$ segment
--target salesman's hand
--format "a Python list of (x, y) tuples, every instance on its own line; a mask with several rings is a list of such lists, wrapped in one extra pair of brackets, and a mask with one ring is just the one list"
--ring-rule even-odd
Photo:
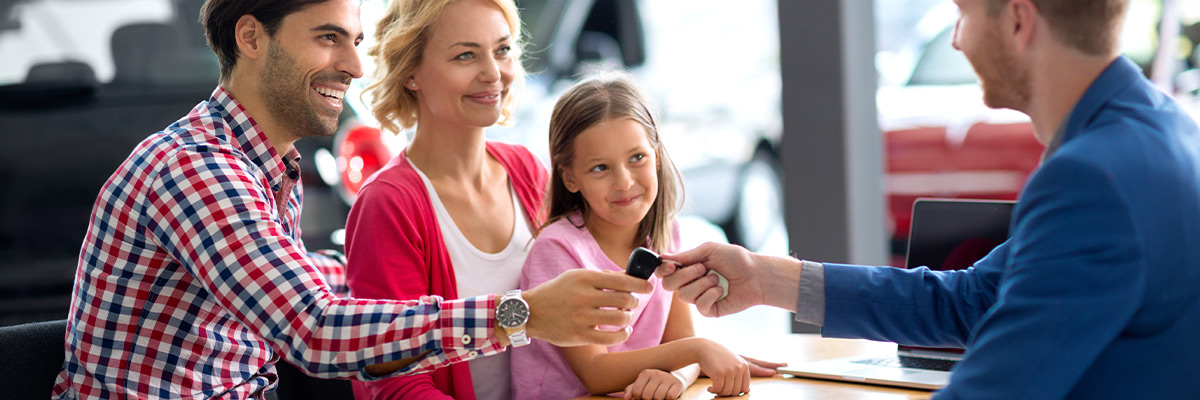
[[(752, 306), (764, 304), (795, 311), (800, 277), (800, 262), (793, 259), (757, 255), (739, 246), (713, 243), (707, 243), (692, 250), (675, 254), (663, 254), (662, 259), (681, 263), (682, 267), (666, 261), (655, 271), (663, 280), (663, 287), (676, 293), (683, 301), (695, 304), (701, 314), (710, 317), (718, 317), (737, 313)], [(706, 275), (710, 269), (726, 277), (729, 283), (729, 295), (718, 301), (723, 291), (718, 285), (718, 278), (714, 275)]]
[[(636, 308), (638, 301), (630, 292), (650, 293), (654, 287), (647, 281), (621, 273), (575, 269), (563, 273), (557, 277), (525, 292), (522, 296), (529, 305), (530, 315), (526, 328), (529, 336), (563, 347), (593, 344), (609, 346), (624, 342), (630, 333), (628, 327), (633, 321), (632, 309)], [(600, 325), (627, 327), (617, 331), (601, 331), (596, 328)]]
[[(662, 259), (680, 263), (683, 267), (666, 261), (656, 269), (656, 273), (663, 278), (662, 284), (665, 289), (675, 292), (683, 301), (695, 304), (701, 314), (710, 317), (717, 317), (732, 314), (763, 302), (763, 293), (757, 282), (756, 271), (752, 264), (752, 253), (740, 246), (712, 243), (706, 243), (694, 249), (676, 254), (663, 254)], [(718, 285), (718, 278), (714, 275), (706, 275), (709, 270), (714, 270), (726, 277), (729, 282), (729, 295), (718, 303), (723, 291)]]

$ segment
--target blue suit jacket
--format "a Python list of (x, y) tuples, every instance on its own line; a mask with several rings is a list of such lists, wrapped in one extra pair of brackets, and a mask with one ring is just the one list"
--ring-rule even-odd
[(967, 346), (965, 357), (956, 367), (949, 385), (935, 398), (998, 399), (1074, 398), (1083, 399), (1200, 399), (1200, 131), (1174, 101), (1153, 87), (1132, 62), (1122, 56), (1102, 73), (1074, 108), (1055, 148), (1027, 183), (1016, 206), (1011, 227), (1012, 238), (967, 270), (950, 272), (825, 264), (826, 316), (823, 335), (884, 340), (923, 346)]

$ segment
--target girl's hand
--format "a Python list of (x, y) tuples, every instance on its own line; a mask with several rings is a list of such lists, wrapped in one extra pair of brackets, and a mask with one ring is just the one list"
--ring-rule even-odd
[(769, 362), (755, 359), (750, 357), (742, 356), (743, 359), (748, 363), (751, 375), (755, 377), (769, 377), (774, 376), (777, 372), (777, 368), (788, 365), (785, 363), (781, 363)]
[(702, 372), (712, 380), (712, 386), (708, 387), (709, 392), (722, 396), (733, 396), (749, 392), (750, 377), (750, 367), (746, 360), (717, 343), (706, 339), (701, 339), (700, 343), (701, 347), (697, 353), (699, 357), (698, 362)]
[(629, 385), (625, 388), (624, 395), (624, 400), (641, 399), (652, 399), (657, 400), (676, 399), (680, 397), (684, 390), (684, 383), (681, 378), (672, 373), (656, 369), (644, 369), (639, 375), (635, 382)]

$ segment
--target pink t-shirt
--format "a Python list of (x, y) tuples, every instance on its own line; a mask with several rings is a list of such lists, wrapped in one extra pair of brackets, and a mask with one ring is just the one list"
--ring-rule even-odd
[[(549, 280), (570, 269), (582, 268), (604, 271), (624, 271), (624, 265), (618, 266), (609, 260), (586, 228), (577, 228), (583, 218), (577, 213), (547, 226), (537, 237), (524, 264), (520, 285), (521, 290), (527, 290)], [(568, 399), (588, 394), (587, 390), (563, 356), (558, 347), (536, 339), (528, 346), (512, 349), (511, 359), (514, 399)], [(621, 344), (607, 348), (609, 352), (631, 351), (660, 345), (670, 308), (671, 293), (662, 289), (660, 277), (652, 276), (649, 281), (655, 286), (651, 294), (635, 294), (639, 301), (637, 308), (633, 311), (634, 321), (629, 339)], [(678, 244), (678, 226), (673, 223), (673, 236)]]

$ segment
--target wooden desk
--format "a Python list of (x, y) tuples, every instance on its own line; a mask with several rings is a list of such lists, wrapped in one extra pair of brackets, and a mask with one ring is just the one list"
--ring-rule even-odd
[[(861, 340), (827, 339), (815, 334), (764, 335), (738, 340), (730, 340), (726, 338), (712, 338), (743, 355), (768, 361), (796, 363), (863, 354), (894, 354), (897, 345), (890, 343), (883, 343)], [(730, 399), (834, 399), (840, 400), (879, 399), (928, 399), (932, 392), (926, 391), (789, 377), (778, 375), (770, 378), (753, 378), (750, 393), (740, 397), (726, 397)], [(708, 378), (701, 378), (688, 388), (681, 398), (689, 400), (716, 398), (705, 389), (712, 384)], [(580, 399), (614, 399), (606, 396), (580, 397)]]

